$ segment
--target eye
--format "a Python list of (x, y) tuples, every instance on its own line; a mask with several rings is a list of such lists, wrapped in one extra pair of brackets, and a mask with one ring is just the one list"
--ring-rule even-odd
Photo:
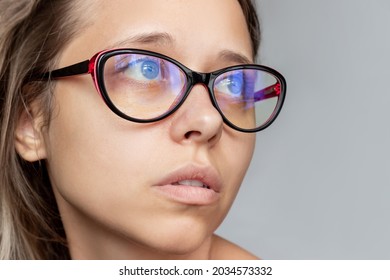
[(242, 95), (244, 87), (244, 76), (242, 72), (240, 71), (241, 72), (231, 73), (233, 72), (226, 73), (216, 81), (215, 90), (221, 93), (227, 94), (234, 97), (239, 97)]
[(147, 57), (131, 56), (127, 56), (125, 60), (118, 61), (115, 68), (117, 73), (119, 72), (124, 74), (128, 78), (141, 82), (160, 81), (162, 80), (162, 62), (158, 59)]

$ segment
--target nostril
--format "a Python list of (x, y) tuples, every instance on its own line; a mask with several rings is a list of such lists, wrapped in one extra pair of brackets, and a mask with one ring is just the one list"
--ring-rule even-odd
[[(190, 141), (190, 142), (195, 141), (204, 141), (205, 138), (202, 136), (203, 134), (202, 132), (194, 130), (190, 131), (189, 131), (184, 134), (184, 139)], [(220, 132), (207, 138), (207, 141), (209, 143), (216, 143), (220, 137), (221, 135), (221, 130)]]
[(185, 136), (185, 139), (187, 139), (191, 138), (195, 136), (195, 137), (199, 135), (200, 135), (202, 134), (198, 131), (189, 131), (187, 132), (186, 132), (184, 136)]

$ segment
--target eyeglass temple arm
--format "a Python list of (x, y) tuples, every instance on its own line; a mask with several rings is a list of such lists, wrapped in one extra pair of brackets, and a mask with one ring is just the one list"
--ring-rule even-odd
[(258, 91), (254, 93), (254, 97), (255, 101), (259, 101), (279, 96), (281, 91), (281, 86), (279, 82), (278, 82), (274, 84)]
[(92, 73), (93, 69), (93, 65), (91, 65), (91, 61), (89, 60), (85, 60), (85, 61), (69, 66), (39, 75), (37, 75), (33, 76), (31, 80), (43, 80), (54, 79), (71, 76), (79, 75), (83, 74)]

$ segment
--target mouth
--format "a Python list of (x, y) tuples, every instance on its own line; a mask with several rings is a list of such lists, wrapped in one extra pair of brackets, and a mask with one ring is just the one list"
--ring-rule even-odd
[(208, 166), (198, 167), (193, 165), (189, 165), (178, 169), (169, 174), (158, 183), (153, 185), (153, 189), (157, 191), (158, 194), (171, 201), (182, 204), (191, 205), (208, 205), (215, 204), (220, 199), (221, 181), (219, 174), (213, 167)]
[(179, 185), (186, 186), (199, 187), (208, 189), (212, 189), (209, 186), (198, 180), (181, 180), (181, 181), (173, 183), (171, 184), (174, 185)]

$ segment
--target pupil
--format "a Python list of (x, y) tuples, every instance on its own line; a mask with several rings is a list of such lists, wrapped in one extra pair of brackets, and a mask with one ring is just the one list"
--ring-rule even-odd
[(144, 61), (141, 67), (143, 76), (148, 79), (154, 79), (158, 76), (159, 72), (159, 67), (157, 63), (153, 61)]

